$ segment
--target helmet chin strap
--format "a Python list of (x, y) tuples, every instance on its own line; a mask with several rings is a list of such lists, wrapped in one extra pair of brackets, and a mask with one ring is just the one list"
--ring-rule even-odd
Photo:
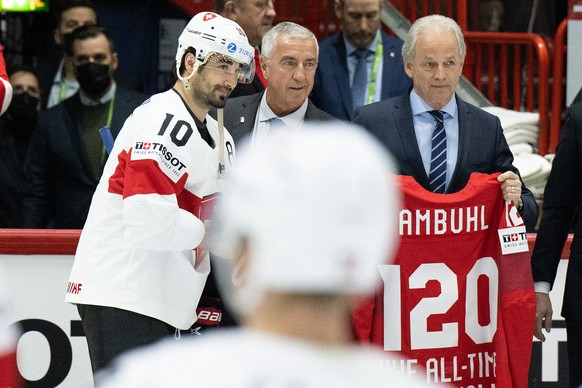
[[(224, 128), (224, 113), (222, 108), (217, 108), (217, 118), (219, 137), (219, 173), (222, 174), (225, 170)], [(176, 66), (177, 70), (177, 76), (183, 83), (185, 89), (188, 90), (190, 89), (190, 79), (195, 73), (198, 69), (201, 63), (197, 61), (194, 64), (191, 74), (186, 77), (181, 77), (179, 70), (180, 65)]]
[(225, 165), (224, 142), (224, 115), (223, 108), (217, 108), (217, 118), (219, 137), (219, 173), (222, 174), (225, 169)]
[(195, 73), (197, 71), (200, 64), (198, 61), (195, 61), (192, 72), (186, 77), (182, 77), (179, 70), (181, 64), (177, 64), (176, 68), (176, 72), (178, 79), (180, 79), (183, 83), (185, 89), (188, 90), (190, 89), (190, 80)]

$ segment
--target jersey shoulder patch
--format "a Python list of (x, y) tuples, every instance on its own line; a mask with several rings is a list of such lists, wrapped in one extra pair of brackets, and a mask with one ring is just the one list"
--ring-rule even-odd
[(162, 171), (175, 183), (188, 171), (188, 163), (178, 150), (178, 148), (170, 141), (166, 142), (164, 137), (155, 136), (153, 137), (145, 137), (135, 141), (131, 148), (131, 161), (144, 160), (151, 160), (156, 161)]

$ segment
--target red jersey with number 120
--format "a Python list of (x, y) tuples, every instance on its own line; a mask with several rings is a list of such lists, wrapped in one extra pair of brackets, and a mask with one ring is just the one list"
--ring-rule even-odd
[(443, 195), (425, 191), (413, 178), (406, 176), (397, 177), (404, 195), (403, 207), (399, 213), (400, 246), (394, 263), (380, 266), (383, 287), (378, 292), (374, 300), (363, 304), (354, 313), (355, 333), (361, 341), (378, 344), (387, 352), (402, 352), (402, 361), (395, 366), (405, 373), (426, 375), (427, 383), (447, 383), (462, 387), (472, 386), (491, 387), (526, 387), (535, 312), (535, 300), (528, 253), (501, 254), (501, 241), (510, 246), (528, 242), (522, 220), (514, 206), (504, 201), (496, 174), (488, 175), (474, 172), (465, 188), (457, 193)]

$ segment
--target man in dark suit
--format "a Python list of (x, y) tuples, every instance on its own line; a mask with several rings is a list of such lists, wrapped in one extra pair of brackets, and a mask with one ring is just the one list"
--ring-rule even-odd
[(265, 33), (272, 27), (272, 23), (276, 15), (273, 0), (253, 1), (255, 0), (214, 0), (217, 13), (224, 17), (232, 20), (239, 24), (246, 34), (250, 44), (255, 48), (256, 74), (252, 82), (247, 84), (239, 83), (230, 94), (230, 98), (250, 95), (263, 92), (268, 84), (261, 70), (259, 58), (261, 41)]
[(76, 93), (79, 89), (79, 84), (76, 79), (73, 65), (65, 51), (65, 37), (78, 27), (91, 24), (93, 25), (97, 24), (97, 16), (92, 4), (91, 0), (65, 0), (56, 4), (55, 13), (56, 24), (53, 34), (54, 40), (57, 46), (62, 50), (59, 56), (53, 56), (40, 61), (37, 71), (41, 88), (43, 92), (42, 101), (42, 109), (50, 108)]
[(551, 329), (553, 312), (549, 294), (553, 286), (565, 241), (570, 230), (574, 231), (574, 238), (570, 250), (561, 315), (565, 318), (566, 323), (569, 376), (570, 387), (578, 387), (582, 385), (582, 299), (580, 295), (582, 288), (582, 220), (578, 210), (582, 205), (582, 192), (580, 187), (582, 176), (582, 103), (571, 104), (563, 129), (544, 194), (542, 217), (531, 260), (537, 304), (536, 315), (535, 336), (542, 341), (546, 341), (542, 331), (543, 326), (548, 333)]
[[(472, 172), (492, 173), (500, 171), (499, 180), (504, 199), (513, 201), (523, 218), (528, 230), (532, 231), (535, 227), (539, 211), (532, 194), (522, 183), (518, 171), (513, 165), (513, 156), (507, 144), (498, 118), (462, 101), (455, 93), (462, 71), (466, 48), (461, 30), (454, 20), (440, 15), (431, 15), (417, 20), (408, 32), (403, 48), (403, 56), (406, 72), (413, 80), (413, 89), (399, 96), (362, 107), (356, 111), (354, 122), (365, 127), (380, 139), (397, 159), (401, 174), (411, 176), (427, 190), (445, 193), (454, 193), (464, 188)], [(441, 172), (429, 181), (431, 170)], [(441, 135), (445, 142), (432, 142)], [(430, 163), (440, 159), (441, 163), (435, 166)], [(431, 187), (431, 183), (440, 183), (439, 188)]]
[(87, 216), (91, 199), (101, 175), (107, 154), (98, 129), (108, 125), (115, 138), (127, 117), (148, 97), (117, 86), (112, 77), (119, 61), (112, 43), (102, 28), (94, 25), (86, 25), (74, 30), (67, 43), (67, 50), (73, 61), (76, 77), (80, 85), (80, 91), (60, 104), (40, 114), (29, 148), (25, 169), (27, 184), (27, 194), (24, 200), (24, 210), (25, 228), (47, 228), (82, 229)]
[[(32, 68), (22, 65), (9, 69), (9, 80), (12, 87), (12, 98), (5, 115), (0, 116), (0, 228), (21, 228), (24, 221), (22, 214), (22, 198), (26, 191), (26, 181), (23, 175), (23, 166), (31, 138), (32, 132), (36, 124), (41, 105), (40, 103), (41, 93), (38, 79)], [(4, 67), (1, 50), (0, 53), (0, 81), (3, 77)], [(0, 95), (5, 97), (7, 92), (5, 89)]]
[[(313, 80), (317, 64), (317, 39), (311, 31), (294, 23), (284, 22), (275, 26), (263, 37), (262, 44), (261, 67), (269, 83), (265, 91), (257, 94), (228, 99), (223, 111), (225, 128), (229, 131), (237, 145), (246, 136), (255, 144), (265, 140), (272, 130), (300, 130), (305, 121), (321, 121), (334, 120), (334, 117), (319, 109), (309, 100), (308, 96), (313, 86)], [(210, 298), (222, 298), (216, 286), (213, 272), (211, 270), (203, 295)], [(236, 323), (227, 308), (223, 306), (221, 326), (229, 326)], [(209, 113), (216, 119), (218, 111), (214, 110)]]
[(283, 22), (274, 27), (264, 36), (262, 45), (261, 64), (262, 70), (269, 84), (265, 92), (253, 95), (235, 98), (229, 98), (224, 109), (224, 124), (231, 134), (236, 143), (247, 134), (252, 134), (252, 141), (262, 141), (275, 126), (279, 129), (300, 129), (305, 120), (334, 120), (332, 116), (319, 109), (309, 100), (308, 95), (312, 89), (314, 76), (317, 66), (317, 39), (311, 31), (295, 23)]
[[(342, 120), (351, 120), (356, 107), (398, 95), (405, 92), (411, 85), (411, 81), (404, 71), (401, 53), (402, 41), (398, 38), (389, 36), (381, 30), (381, 0), (335, 0), (335, 12), (342, 25), (342, 32), (332, 35), (321, 43), (318, 67), (311, 99), (321, 109)], [(358, 67), (360, 57), (362, 62), (361, 67)]]

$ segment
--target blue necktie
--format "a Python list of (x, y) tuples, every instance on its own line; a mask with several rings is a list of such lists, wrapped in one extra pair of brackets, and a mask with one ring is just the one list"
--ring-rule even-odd
[(269, 128), (269, 132), (274, 132), (282, 128), (285, 128), (286, 126), (282, 120), (278, 117), (274, 117), (268, 120), (270, 125)]
[(428, 112), (435, 118), (437, 122), (432, 136), (431, 159), (429, 177), (429, 185), (432, 192), (444, 194), (446, 186), (446, 163), (447, 159), (446, 154), (446, 132), (444, 126), (444, 119), (442, 111), (433, 110)]
[(357, 58), (357, 62), (354, 73), (353, 77), (352, 86), (352, 96), (353, 110), (365, 104), (365, 98), (367, 83), (367, 57), (369, 50), (366, 48), (358, 48), (351, 54)]

